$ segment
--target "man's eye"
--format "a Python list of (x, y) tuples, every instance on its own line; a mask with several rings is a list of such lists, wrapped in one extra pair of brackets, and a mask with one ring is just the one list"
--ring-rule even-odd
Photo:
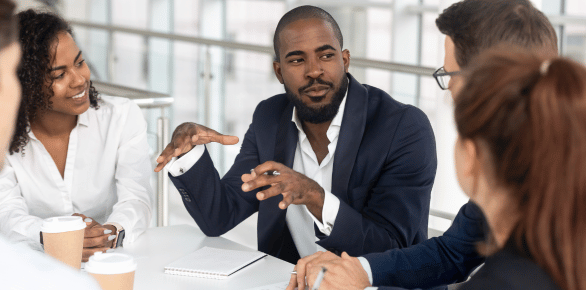
[(81, 67), (85, 61), (83, 58), (81, 61), (76, 64), (78, 65), (76, 66)]
[(335, 55), (333, 54), (329, 53), (331, 54), (326, 54), (321, 57), (323, 58), (327, 58), (325, 59), (330, 58), (331, 58)]
[(303, 61), (303, 59), (294, 59), (289, 62), (291, 63), (299, 63)]
[(56, 76), (53, 76), (53, 79), (59, 79), (63, 78), (64, 74), (65, 73), (62, 73)]

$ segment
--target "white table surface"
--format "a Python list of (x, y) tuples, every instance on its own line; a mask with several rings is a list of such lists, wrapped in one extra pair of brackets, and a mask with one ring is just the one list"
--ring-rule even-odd
[(124, 253), (132, 255), (137, 263), (137, 268), (135, 275), (134, 290), (163, 289), (245, 289), (289, 281), (291, 272), (294, 265), (271, 256), (267, 256), (247, 267), (233, 274), (225, 280), (220, 280), (172, 275), (164, 273), (164, 267), (170, 263), (204, 246), (235, 250), (251, 251), (255, 250), (221, 237), (206, 237), (198, 228), (188, 225), (177, 225), (173, 226), (150, 228), (133, 243), (125, 244), (123, 248), (116, 249), (115, 252)]

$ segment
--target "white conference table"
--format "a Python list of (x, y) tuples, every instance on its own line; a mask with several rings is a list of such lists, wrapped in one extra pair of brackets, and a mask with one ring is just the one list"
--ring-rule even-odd
[(133, 243), (125, 244), (123, 248), (116, 249), (115, 252), (132, 255), (137, 263), (134, 286), (134, 290), (163, 289), (241, 289), (245, 289), (289, 281), (291, 272), (294, 265), (269, 255), (247, 267), (233, 274), (225, 280), (220, 280), (172, 275), (164, 273), (164, 267), (170, 263), (204, 246), (233, 250), (254, 251), (255, 250), (221, 237), (208, 237), (198, 228), (188, 225), (177, 225), (173, 226), (150, 228)]

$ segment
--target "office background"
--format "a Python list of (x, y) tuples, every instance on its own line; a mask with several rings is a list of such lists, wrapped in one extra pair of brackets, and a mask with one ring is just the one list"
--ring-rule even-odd
[[(278, 20), (289, 9), (306, 4), (319, 6), (331, 13), (340, 25), (344, 38), (344, 48), (350, 50), (352, 56), (350, 71), (359, 81), (381, 88), (400, 101), (418, 106), (429, 116), (437, 139), (438, 167), (431, 203), (433, 213), (430, 219), (431, 234), (437, 234), (449, 227), (450, 219), (468, 199), (458, 187), (453, 164), (453, 147), (456, 137), (452, 113), (451, 97), (439, 88), (431, 76), (432, 72), (443, 64), (443, 36), (437, 31), (435, 20), (439, 13), (457, 0), (180, 0), (19, 0), (20, 9), (31, 7), (54, 10), (72, 22), (77, 43), (92, 69), (92, 79), (112, 87), (123, 86), (140, 93), (164, 98), (166, 106), (143, 99), (143, 111), (149, 123), (149, 140), (153, 161), (158, 154), (162, 125), (161, 116), (169, 120), (169, 134), (178, 125), (187, 121), (203, 124), (225, 134), (235, 135), (242, 139), (251, 121), (253, 110), (260, 101), (285, 90), (274, 76), (272, 65), (272, 37)], [(557, 29), (561, 54), (586, 64), (586, 0), (532, 0), (549, 18)], [(164, 224), (195, 224), (185, 209), (175, 188), (170, 184), (168, 198), (168, 214), (164, 218)], [(256, 246), (256, 214), (223, 236), (253, 248)], [(208, 148), (221, 175), (228, 170), (240, 148), (240, 144), (233, 146), (212, 145)], [(160, 195), (164, 185), (153, 173), (153, 186)], [(154, 213), (153, 225), (163, 224), (161, 213)], [(154, 197), (154, 209), (160, 200)]]

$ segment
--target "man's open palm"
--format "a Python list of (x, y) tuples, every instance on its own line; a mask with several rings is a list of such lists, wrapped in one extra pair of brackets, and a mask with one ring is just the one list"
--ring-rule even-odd
[(204, 126), (193, 123), (187, 122), (177, 127), (174, 132), (171, 141), (156, 160), (158, 164), (154, 172), (159, 172), (173, 157), (177, 157), (190, 151), (194, 146), (207, 144), (212, 142), (216, 142), (225, 145), (233, 145), (238, 143), (239, 138), (235, 136), (224, 135)]

